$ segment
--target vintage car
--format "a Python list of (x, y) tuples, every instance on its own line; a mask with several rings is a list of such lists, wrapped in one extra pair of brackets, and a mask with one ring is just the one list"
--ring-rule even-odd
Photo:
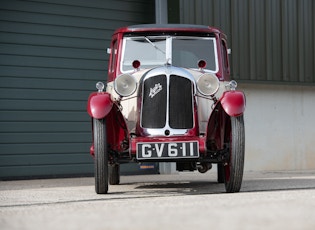
[(236, 81), (230, 79), (230, 70), (226, 35), (216, 28), (200, 25), (168, 24), (146, 24), (125, 27), (114, 31), (109, 51), (110, 56), (108, 70), (107, 84), (100, 82), (96, 83), (97, 92), (91, 93), (88, 100), (87, 109), (92, 121), (92, 130), (93, 142), (90, 151), (95, 160), (95, 189), (98, 194), (108, 193), (108, 185), (120, 184), (120, 164), (128, 162), (176, 162), (176, 170), (181, 171), (187, 170), (191, 171), (196, 170), (203, 173), (210, 169), (213, 164), (217, 164), (218, 183), (225, 183), (226, 192), (236, 192), (240, 191), (243, 175), (245, 139), (243, 114), (245, 109), (245, 96), (243, 92), (236, 90), (237, 85)]

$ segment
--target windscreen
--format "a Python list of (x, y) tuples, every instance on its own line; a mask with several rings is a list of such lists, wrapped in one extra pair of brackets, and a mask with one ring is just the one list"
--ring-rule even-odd
[(165, 64), (166, 52), (166, 37), (139, 37), (133, 38), (125, 38), (124, 43), (123, 55), (122, 68), (122, 72), (128, 72), (129, 70), (133, 70), (132, 63), (135, 60), (139, 60), (141, 64), (141, 68), (151, 68)]
[(205, 60), (207, 64), (206, 69), (213, 70), (211, 71), (216, 71), (216, 55), (214, 44), (214, 39), (210, 38), (211, 39), (181, 38), (177, 38), (172, 40), (172, 65), (175, 66), (189, 68), (196, 68), (199, 61), (201, 60)]
[(141, 69), (151, 68), (163, 65), (167, 63), (174, 65), (172, 66), (197, 69), (199, 60), (205, 60), (207, 64), (205, 69), (213, 72), (217, 72), (217, 59), (215, 38), (211, 37), (166, 36), (144, 36), (140, 37), (124, 37), (121, 67), (122, 72), (128, 72), (133, 71), (132, 62), (135, 60), (139, 60), (141, 64)]

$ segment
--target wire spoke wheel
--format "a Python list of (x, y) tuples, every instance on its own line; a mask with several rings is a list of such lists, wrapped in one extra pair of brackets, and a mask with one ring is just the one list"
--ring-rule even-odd
[(245, 146), (245, 135), (244, 120), (242, 116), (237, 117), (230, 117), (230, 128), (228, 134), (227, 132), (226, 140), (229, 145), (229, 161), (224, 166), (224, 180), (226, 192), (231, 193), (240, 191), (243, 177), (244, 164)]
[(106, 194), (108, 191), (108, 158), (107, 147), (106, 128), (106, 124), (105, 119), (93, 119), (93, 127), (94, 133), (93, 131), (94, 142), (95, 164), (94, 162), (95, 186), (95, 190), (97, 194)]

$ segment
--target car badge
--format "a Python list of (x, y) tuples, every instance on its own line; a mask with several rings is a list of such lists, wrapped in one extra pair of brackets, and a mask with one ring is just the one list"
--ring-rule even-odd
[(153, 98), (153, 97), (159, 93), (162, 89), (162, 85), (159, 83), (158, 83), (152, 88), (150, 88), (150, 92), (149, 97)]

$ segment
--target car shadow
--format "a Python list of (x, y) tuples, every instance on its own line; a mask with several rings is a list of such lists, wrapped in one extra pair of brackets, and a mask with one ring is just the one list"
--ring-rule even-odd
[(158, 193), (181, 194), (185, 194), (189, 195), (196, 194), (194, 195), (202, 194), (206, 194), (221, 193), (225, 192), (224, 188), (224, 184), (220, 184), (216, 182), (202, 181), (187, 181), (183, 182), (159, 182), (146, 185), (140, 185), (135, 187), (135, 189), (139, 189), (143, 191), (153, 192)]
[[(144, 193), (166, 194), (177, 195), (193, 195), (214, 194), (218, 194), (225, 193), (225, 187), (224, 183), (218, 183), (215, 181), (187, 181), (183, 182), (153, 182), (149, 184), (146, 184), (135, 186), (135, 190), (140, 190)], [(267, 179), (254, 179), (244, 180), (242, 184), (241, 193), (258, 192), (283, 191), (290, 190), (296, 190), (315, 189), (315, 179), (289, 178), (271, 178)]]

